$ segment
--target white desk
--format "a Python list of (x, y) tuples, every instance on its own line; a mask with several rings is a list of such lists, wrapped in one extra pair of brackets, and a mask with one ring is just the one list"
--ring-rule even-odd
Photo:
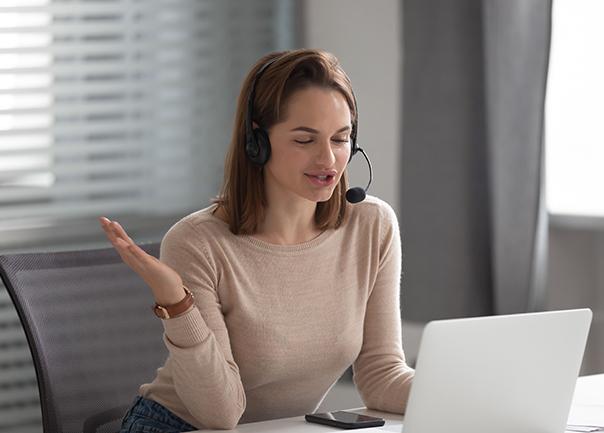
[[(604, 426), (604, 374), (579, 377), (577, 383), (568, 422), (570, 424)], [(270, 433), (274, 432), (297, 433), (322, 433), (342, 431), (347, 431), (332, 427), (309, 423), (304, 420), (304, 415), (299, 417), (287, 418), (239, 425), (236, 429), (229, 431), (244, 433)], [(361, 408), (349, 409), (359, 413), (382, 417), (386, 420), (386, 424), (382, 427), (368, 430), (390, 432), (402, 432), (404, 416)], [(226, 430), (200, 430), (198, 432), (223, 432)], [(361, 433), (368, 429), (355, 430)]]
[(593, 425), (604, 426), (604, 374), (579, 377), (577, 383), (569, 417), (568, 424), (574, 424)]

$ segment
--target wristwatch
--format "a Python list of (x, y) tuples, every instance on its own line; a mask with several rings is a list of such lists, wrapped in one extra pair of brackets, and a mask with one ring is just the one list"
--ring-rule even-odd
[(192, 293), (188, 288), (183, 285), (186, 295), (182, 300), (175, 304), (164, 306), (155, 303), (152, 308), (156, 316), (162, 319), (169, 319), (174, 317), (188, 310), (194, 302), (194, 297)]

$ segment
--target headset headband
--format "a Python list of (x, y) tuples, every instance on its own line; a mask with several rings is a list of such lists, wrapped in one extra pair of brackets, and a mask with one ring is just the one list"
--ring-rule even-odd
[[(253, 122), (253, 115), (254, 107), (253, 105), (255, 97), (256, 86), (261, 76), (269, 66), (282, 57), (283, 56), (277, 56), (267, 61), (257, 72), (251, 84), (251, 88), (248, 97), (246, 119), (245, 130), (246, 128), (246, 147), (250, 148), (250, 144), (255, 145), (249, 142), (255, 139), (252, 126)], [(351, 86), (351, 92), (354, 104), (355, 118), (352, 122), (351, 139), (351, 152), (349, 160), (358, 152), (357, 141), (358, 117), (358, 106), (354, 92)]]

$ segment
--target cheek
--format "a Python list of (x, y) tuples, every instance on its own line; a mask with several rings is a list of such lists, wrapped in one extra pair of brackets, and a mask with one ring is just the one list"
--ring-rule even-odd
[(351, 151), (350, 147), (346, 147), (348, 148), (344, 149), (336, 155), (337, 162), (342, 166), (346, 166), (350, 157)]
[(286, 150), (282, 148), (271, 149), (271, 156), (265, 168), (281, 179), (286, 179), (296, 177), (304, 168), (306, 159), (304, 154), (296, 151), (295, 149), (290, 149)]

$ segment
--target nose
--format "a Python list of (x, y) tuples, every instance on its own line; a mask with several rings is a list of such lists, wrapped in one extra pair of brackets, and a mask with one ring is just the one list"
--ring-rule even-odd
[(316, 157), (316, 161), (317, 165), (320, 165), (326, 167), (332, 167), (336, 161), (336, 158), (329, 139), (325, 142), (320, 142), (317, 153)]

